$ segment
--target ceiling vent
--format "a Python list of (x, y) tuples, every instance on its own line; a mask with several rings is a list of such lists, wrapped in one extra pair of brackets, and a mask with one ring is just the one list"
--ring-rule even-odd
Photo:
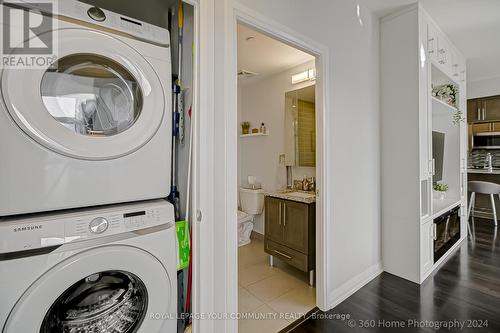
[(245, 78), (250, 78), (258, 75), (258, 73), (257, 73), (242, 69), (237, 72), (238, 77)]

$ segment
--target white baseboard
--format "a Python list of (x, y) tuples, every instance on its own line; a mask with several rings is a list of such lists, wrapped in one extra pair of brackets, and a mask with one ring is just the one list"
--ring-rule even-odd
[(367, 269), (354, 277), (336, 289), (331, 292), (329, 298), (329, 309), (332, 309), (360, 289), (366, 284), (383, 272), (382, 263), (383, 262), (379, 262), (371, 266)]

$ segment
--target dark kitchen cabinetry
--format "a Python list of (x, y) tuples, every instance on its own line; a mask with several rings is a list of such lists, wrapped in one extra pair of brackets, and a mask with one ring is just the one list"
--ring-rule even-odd
[(315, 203), (310, 204), (266, 196), (265, 201), (265, 252), (305, 272), (314, 271), (315, 263)]
[(477, 122), (481, 120), (481, 111), (478, 105), (478, 101), (475, 99), (471, 99), (467, 101), (467, 119), (469, 123), (473, 122)]
[(487, 98), (482, 100), (484, 112), (484, 120), (489, 121), (493, 121), (500, 120), (500, 96), (496, 96), (491, 98)]
[(495, 121), (500, 121), (500, 96), (492, 96), (483, 98), (469, 99), (467, 102), (467, 108), (468, 122)]

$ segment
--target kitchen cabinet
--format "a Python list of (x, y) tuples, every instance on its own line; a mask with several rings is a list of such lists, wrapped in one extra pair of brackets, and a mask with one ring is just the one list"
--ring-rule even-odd
[(308, 272), (314, 270), (315, 264), (315, 203), (310, 204), (266, 196), (265, 201), (265, 237), (264, 242), (265, 252), (303, 271)]
[(468, 122), (489, 121), (500, 121), (500, 96), (492, 96), (483, 98), (469, 99), (467, 102), (467, 108)]
[(492, 132), (500, 132), (500, 122), (493, 122), (491, 128)]
[(472, 124), (472, 134), (474, 135), (480, 133), (491, 132), (492, 130), (492, 124), (490, 123), (474, 123), (476, 124)]
[(477, 100), (475, 99), (469, 99), (467, 102), (467, 119), (469, 123), (474, 122), (480, 121), (481, 119), (481, 112), (479, 104)]
[(483, 120), (490, 121), (500, 120), (500, 97), (493, 97), (491, 98), (487, 98), (482, 100), (482, 104), (484, 117)]

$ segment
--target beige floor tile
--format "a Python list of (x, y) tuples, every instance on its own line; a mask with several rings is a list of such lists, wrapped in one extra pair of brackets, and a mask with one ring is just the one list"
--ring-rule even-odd
[(300, 315), (300, 314), (304, 315), (316, 306), (315, 295), (316, 289), (308, 286), (302, 286), (291, 290), (279, 297), (269, 302), (268, 305), (275, 311), (279, 313), (283, 313)]
[(261, 300), (266, 303), (278, 297), (295, 288), (299, 287), (303, 283), (295, 278), (285, 274), (286, 273), (279, 273), (249, 285), (245, 287), (248, 291)]
[(274, 263), (274, 267), (279, 269), (278, 270), (294, 277), (306, 283), (307, 285), (309, 282), (309, 273), (301, 271), (298, 269), (294, 267), (289, 265), (282, 261), (276, 258), (275, 257)]
[(266, 262), (261, 263), (239, 268), (239, 284), (244, 287), (279, 273), (279, 269), (272, 267)]
[(263, 305), (251, 313), (262, 315), (263, 316), (265, 315), (269, 318), (265, 319), (243, 319), (239, 320), (239, 333), (276, 333), (290, 324), (290, 322), (284, 319), (279, 318), (279, 314), (278, 314), (269, 307), (267, 305)]
[(252, 311), (258, 308), (263, 305), (263, 302), (257, 298), (249, 292), (244, 288), (239, 288), (238, 299), (238, 312), (243, 313)]
[(278, 332), (296, 319), (291, 315), (306, 313), (315, 306), (315, 289), (308, 286), (308, 274), (300, 271), (276, 259), (274, 268), (269, 266), (269, 257), (264, 251), (264, 245), (262, 241), (254, 240), (249, 244), (238, 249), (239, 313), (262, 313), (266, 312), (273, 313), (275, 317), (261, 320), (245, 318), (239, 319), (239, 333), (257, 333)]
[(249, 244), (238, 248), (238, 265), (240, 269), (257, 264), (263, 264), (269, 261), (269, 256), (264, 251), (264, 246), (262, 241), (254, 240)]

